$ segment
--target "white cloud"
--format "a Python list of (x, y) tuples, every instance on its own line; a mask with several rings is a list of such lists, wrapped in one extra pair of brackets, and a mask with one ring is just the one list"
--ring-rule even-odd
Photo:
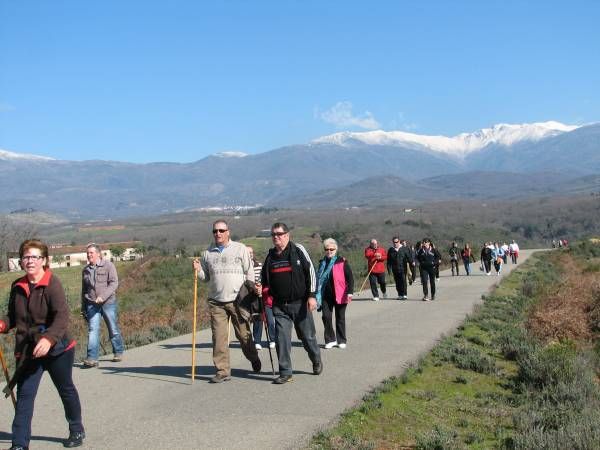
[(391, 121), (390, 126), (392, 130), (402, 130), (410, 132), (418, 129), (419, 128), (418, 124), (411, 122), (407, 121), (403, 112), (398, 112), (396, 118)]
[(381, 127), (380, 123), (376, 120), (371, 112), (366, 111), (360, 116), (353, 115), (353, 106), (351, 102), (347, 101), (341, 101), (343, 102), (338, 102), (328, 110), (321, 112), (317, 109), (315, 112), (315, 116), (326, 122), (334, 125), (339, 128), (356, 127), (373, 130)]

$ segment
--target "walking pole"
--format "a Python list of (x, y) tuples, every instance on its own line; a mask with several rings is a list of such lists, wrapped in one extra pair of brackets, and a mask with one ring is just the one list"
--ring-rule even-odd
[(198, 274), (197, 270), (194, 270), (194, 276), (193, 299), (193, 322), (192, 345), (192, 357), (191, 380), (192, 384), (195, 379), (195, 370), (196, 366), (195, 362), (196, 350), (196, 337), (197, 315), (197, 286)]
[(229, 316), (228, 319), (228, 347), (230, 343), (231, 321), (231, 316)]
[(374, 263), (368, 273), (367, 276), (363, 282), (359, 291), (359, 293), (362, 292), (363, 289), (366, 283), (369, 278), (370, 275), (376, 264), (377, 263)]
[(273, 376), (275, 376), (274, 363), (273, 364), (272, 350), (270, 345), (271, 339), (270, 334), (268, 328), (267, 318), (266, 313), (266, 309), (264, 305), (261, 296), (260, 301), (260, 302), (262, 310), (262, 317), (267, 338), (267, 339), (269, 343), (268, 347)]
[[(1, 347), (0, 349), (0, 360), (5, 377), (5, 378), (8, 384), (10, 379), (5, 359)], [(10, 394), (12, 401), (13, 405), (16, 410), (16, 399), (13, 390), (10, 390)]]

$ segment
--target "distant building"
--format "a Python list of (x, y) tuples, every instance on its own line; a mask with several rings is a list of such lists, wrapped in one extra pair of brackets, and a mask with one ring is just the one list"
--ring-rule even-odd
[[(54, 268), (78, 266), (87, 264), (86, 245), (75, 245), (77, 246), (59, 244), (49, 245), (50, 264), (50, 268)], [(102, 249), (103, 258), (112, 261), (132, 261), (143, 257), (143, 254), (137, 252), (135, 247), (141, 243), (138, 241), (131, 241), (127, 242), (123, 242), (105, 243), (99, 244)], [(15, 251), (8, 254), (8, 267), (9, 271), (17, 271), (21, 270), (19, 263), (19, 255)], [(111, 249), (119, 248), (123, 249), (123, 253), (119, 255), (113, 255)]]

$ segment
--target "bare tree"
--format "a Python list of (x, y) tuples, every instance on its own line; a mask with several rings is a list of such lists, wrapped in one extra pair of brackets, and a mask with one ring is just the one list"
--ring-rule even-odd
[(8, 253), (18, 251), (19, 246), (22, 241), (34, 237), (37, 231), (37, 227), (32, 223), (17, 223), (6, 217), (0, 217), (0, 271), (8, 271)]

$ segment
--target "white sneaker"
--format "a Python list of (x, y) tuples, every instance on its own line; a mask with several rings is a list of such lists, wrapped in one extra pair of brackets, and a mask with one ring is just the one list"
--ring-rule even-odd
[(346, 347), (346, 343), (341, 343), (337, 346), (341, 349), (345, 349)]
[(262, 348), (261, 344), (257, 343), (255, 345), (256, 350), (262, 350)]
[(275, 342), (270, 342), (269, 344), (269, 348), (274, 349), (275, 349), (276, 345)]
[(373, 297), (373, 301), (379, 301), (379, 297)]
[(388, 298), (388, 294), (387, 293), (383, 293), (383, 298), (386, 299)]
[(326, 343), (324, 347), (326, 349), (330, 349), (338, 345), (336, 341), (334, 341), (332, 342)]
[(403, 295), (402, 298), (403, 300), (407, 300), (407, 295)]

